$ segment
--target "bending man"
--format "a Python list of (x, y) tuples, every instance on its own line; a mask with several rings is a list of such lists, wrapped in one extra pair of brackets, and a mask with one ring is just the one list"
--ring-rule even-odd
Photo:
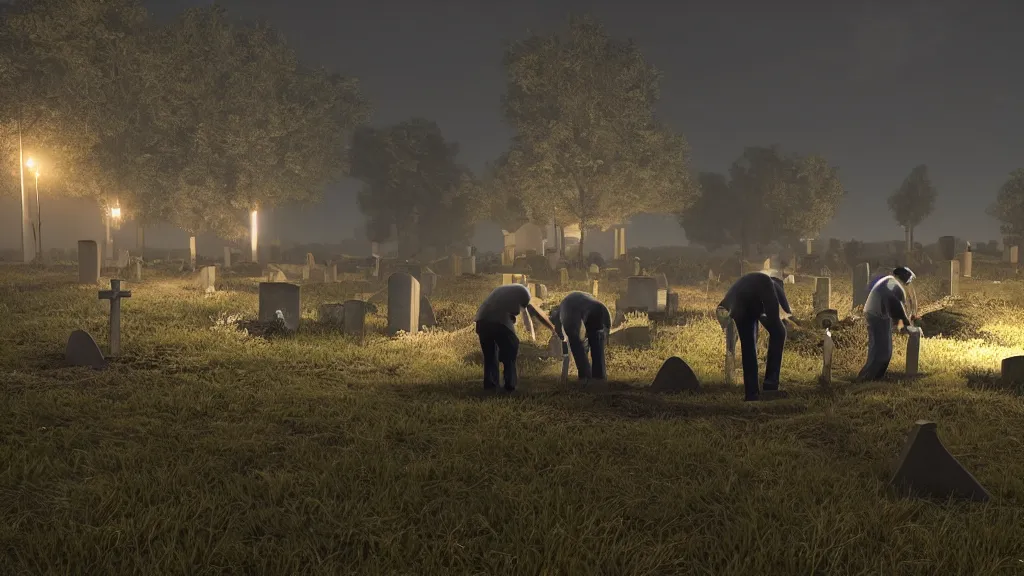
[[(544, 313), (532, 304), (529, 289), (519, 284), (511, 284), (496, 287), (480, 306), (475, 318), (477, 332), (483, 354), (484, 382), (484, 389), (496, 389), (498, 385), (499, 362), (503, 365), (504, 386), (507, 391), (514, 391), (518, 382), (516, 366), (519, 346), (519, 339), (515, 331), (515, 319), (524, 309), (527, 313), (526, 319), (529, 323), (529, 315), (535, 316), (540, 322), (553, 331), (554, 327)], [(529, 327), (532, 333), (532, 321)]]
[[(745, 401), (756, 401), (762, 398), (758, 382), (758, 369), (756, 344), (758, 336), (758, 322), (769, 332), (769, 340), (763, 391), (779, 397), (786, 396), (779, 389), (780, 371), (787, 332), (782, 320), (780, 309), (788, 315), (792, 314), (784, 289), (782, 279), (765, 272), (755, 272), (740, 277), (728, 291), (718, 307), (718, 316), (725, 329), (732, 320), (735, 324), (741, 346)], [(734, 354), (735, 340), (727, 331), (727, 345)]]
[[(611, 324), (610, 313), (605, 305), (588, 293), (575, 291), (567, 295), (551, 313), (551, 319), (556, 334), (569, 344), (578, 373), (579, 379), (584, 381), (593, 378), (602, 380), (607, 378), (605, 358), (605, 348)], [(581, 329), (585, 329), (586, 337), (589, 343), (592, 365), (588, 358), (580, 335)]]
[(864, 315), (868, 332), (868, 351), (866, 363), (857, 377), (858, 381), (880, 380), (884, 377), (892, 357), (892, 327), (895, 322), (902, 321), (904, 326), (911, 327), (911, 321), (906, 312), (905, 305), (907, 298), (905, 287), (917, 276), (907, 267), (897, 267), (892, 273), (875, 281), (867, 297), (864, 308)]

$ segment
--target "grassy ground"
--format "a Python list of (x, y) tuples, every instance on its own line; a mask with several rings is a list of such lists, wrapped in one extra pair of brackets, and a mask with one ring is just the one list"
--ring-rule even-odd
[[(85, 328), (105, 347), (107, 312), (94, 287), (76, 286), (72, 267), (45, 271), (0, 267), (0, 463), (0, 574), (998, 574), (1024, 574), (1024, 419), (1024, 400), (1010, 392), (988, 388), (1001, 358), (1024, 351), (1024, 290), (1019, 282), (963, 284), (964, 300), (925, 320), (927, 340), (922, 344), (922, 378), (901, 380), (906, 339), (897, 336), (892, 380), (881, 390), (853, 394), (841, 384), (830, 394), (814, 386), (820, 364), (815, 333), (792, 333), (782, 372), (791, 400), (745, 405), (740, 390), (722, 383), (722, 334), (709, 312), (727, 286), (680, 287), (684, 326), (658, 326), (652, 350), (610, 349), (611, 386), (600, 392), (560, 388), (556, 383), (560, 361), (543, 357), (547, 335), (523, 347), (521, 392), (514, 396), (480, 394), (479, 350), (469, 324), (477, 302), (495, 281), (491, 277), (441, 285), (434, 302), (441, 330), (393, 340), (383, 337), (385, 302), (368, 322), (371, 332), (362, 344), (314, 325), (317, 304), (376, 293), (376, 287), (357, 281), (303, 287), (303, 305), (309, 321), (295, 338), (251, 338), (236, 323), (257, 313), (256, 281), (229, 277), (219, 293), (204, 296), (184, 278), (150, 271), (123, 306), (123, 356), (104, 372), (61, 367), (63, 347), (71, 330)], [(989, 504), (934, 503), (890, 497), (885, 490), (892, 463), (912, 423), (919, 419), (936, 419), (943, 442), (994, 496)], [(656, 396), (642, 391), (671, 354), (689, 362), (706, 387), (700, 395)], [(850, 377), (865, 359), (864, 329), (838, 329), (837, 378)], [(801, 282), (787, 288), (797, 315), (810, 313), (812, 284)], [(850, 283), (835, 279), (832, 302), (840, 310), (849, 308)], [(937, 287), (922, 278), (921, 296), (934, 299)], [(602, 286), (601, 298), (614, 303), (615, 285)]]

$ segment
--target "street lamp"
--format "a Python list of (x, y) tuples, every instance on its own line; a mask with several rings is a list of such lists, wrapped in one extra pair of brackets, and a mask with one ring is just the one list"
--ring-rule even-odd
[(115, 200), (115, 203), (109, 207), (105, 220), (106, 226), (106, 230), (105, 257), (109, 259), (114, 257), (113, 242), (111, 231), (112, 224), (116, 228), (121, 218), (121, 209), (119, 205), (119, 201)]
[(41, 209), (38, 184), (40, 174), (39, 167), (32, 157), (29, 157), (25, 163), (26, 167), (34, 171), (35, 183), (35, 192), (37, 212), (35, 228), (36, 237), (37, 260), (42, 263), (43, 251), (41, 235)]

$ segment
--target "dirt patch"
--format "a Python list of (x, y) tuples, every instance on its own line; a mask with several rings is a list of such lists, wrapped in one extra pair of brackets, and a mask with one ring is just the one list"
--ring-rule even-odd
[(976, 311), (969, 311), (958, 308), (948, 308), (926, 314), (919, 319), (918, 323), (923, 330), (925, 337), (942, 336), (959, 339), (968, 339), (985, 338), (985, 334), (981, 332), (982, 323), (984, 316)]

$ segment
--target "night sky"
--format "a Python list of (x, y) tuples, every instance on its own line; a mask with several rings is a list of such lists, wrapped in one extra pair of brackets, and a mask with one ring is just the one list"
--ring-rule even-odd
[[(998, 224), (983, 212), (1010, 171), (1024, 166), (1024, 65), (1023, 2), (1011, 0), (868, 3), (836, 2), (694, 2), (455, 1), (226, 0), (222, 3), (233, 17), (265, 20), (284, 33), (305, 60), (359, 79), (375, 110), (374, 123), (385, 124), (420, 115), (437, 121), (447, 137), (460, 143), (464, 162), (477, 171), (506, 148), (510, 132), (501, 119), (500, 99), (505, 87), (501, 60), (504, 41), (563, 27), (569, 13), (592, 12), (614, 35), (632, 37), (664, 75), (659, 115), (691, 143), (694, 170), (724, 171), (745, 146), (777, 143), (794, 152), (822, 154), (839, 169), (849, 194), (836, 219), (822, 235), (867, 240), (902, 237), (884, 202), (915, 164), (927, 163), (940, 194), (935, 213), (918, 228), (917, 239), (927, 242), (947, 233), (978, 241), (999, 237)], [(354, 200), (355, 183), (329, 190), (324, 205), (278, 215), (281, 240), (338, 242), (362, 221)], [(632, 227), (629, 245), (679, 244), (684, 236), (671, 218), (656, 226)], [(149, 0), (148, 5), (161, 19), (200, 1)], [(477, 234), (482, 249), (500, 246), (500, 236), (490, 226)]]

